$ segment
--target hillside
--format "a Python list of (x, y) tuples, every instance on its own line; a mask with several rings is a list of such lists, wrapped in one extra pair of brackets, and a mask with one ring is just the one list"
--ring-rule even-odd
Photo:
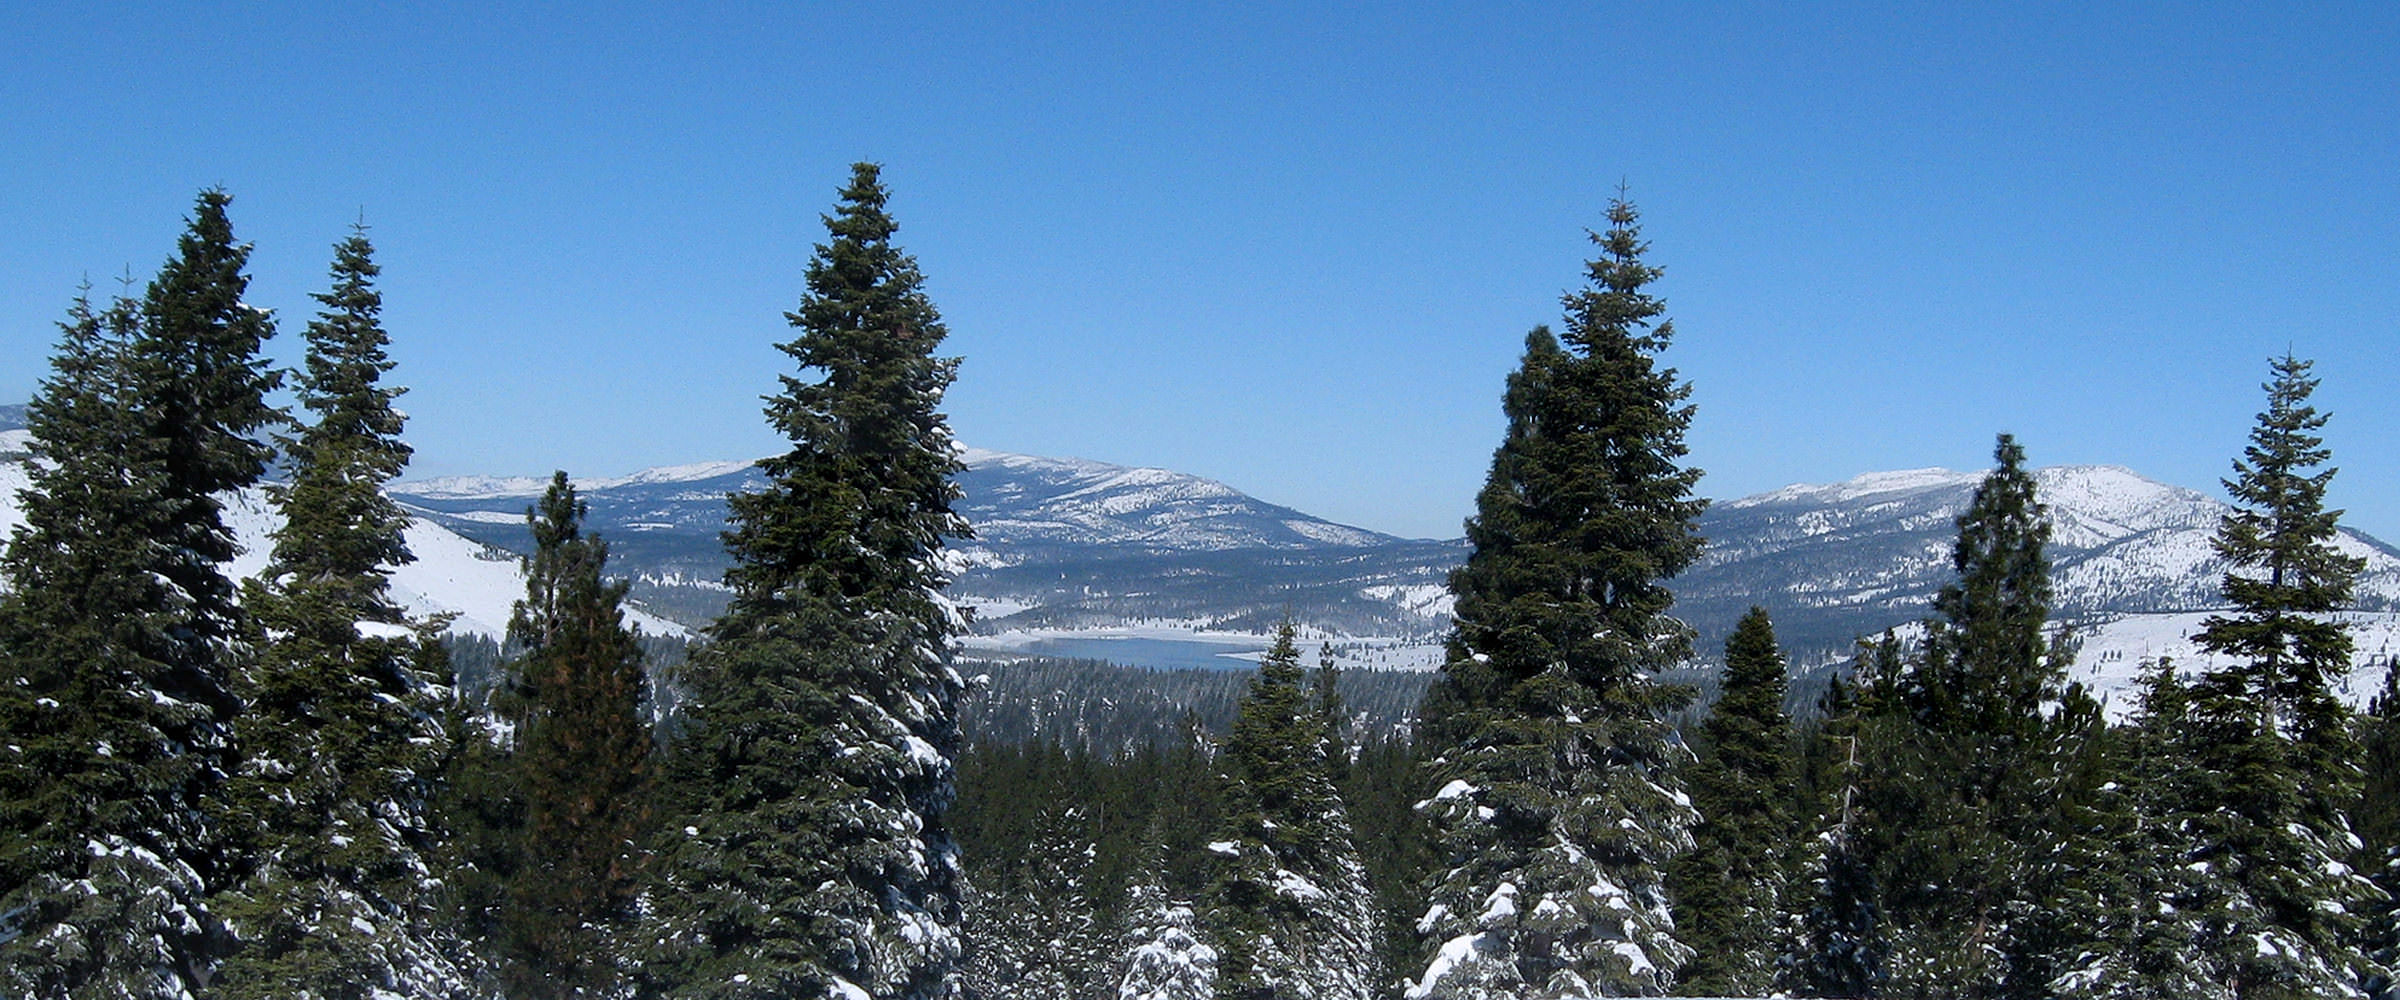
[[(498, 638), (505, 632), (513, 603), (524, 595), (525, 581), (517, 555), (462, 536), (423, 518), (412, 519), (403, 537), (417, 560), (392, 571), (391, 596), (413, 616), (454, 614), (453, 632)], [(234, 576), (246, 578), (264, 569), (280, 519), (261, 490), (251, 489), (226, 497), (225, 519), (242, 551), (231, 566)], [(23, 521), (19, 494), (28, 484), (23, 456), (30, 443), (26, 430), (0, 431), (0, 537), (10, 536)], [(637, 610), (630, 619), (650, 635), (686, 635), (684, 626)]]

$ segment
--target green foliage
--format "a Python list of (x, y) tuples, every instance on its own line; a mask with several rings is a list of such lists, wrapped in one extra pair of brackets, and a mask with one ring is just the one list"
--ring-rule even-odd
[(1654, 358), (1672, 339), (1661, 303), (1644, 289), (1660, 272), (1643, 261), (1636, 211), (1621, 199), (1613, 203), (1586, 289), (1567, 295), (1565, 344), (1545, 327), (1534, 330), (1502, 401), (1509, 425), (1467, 529), (1473, 552), (1451, 580), (1458, 616), (1443, 674), (1424, 705), (1426, 734), (1439, 753), (1429, 767), (1442, 866), (1422, 930), (1433, 953), (1413, 997), (1545, 997), (1662, 990), (1691, 952), (1675, 938), (1658, 872), (1688, 845), (1693, 815), (1673, 773), (1687, 756), (1658, 718), (1687, 694), (1651, 684), (1650, 675), (1690, 657), (1690, 632), (1666, 613), (1673, 599), (1662, 583), (1697, 559), (1701, 544), (1692, 524), (1706, 503), (1691, 496), (1701, 472), (1683, 467), (1689, 388)]
[(277, 381), (257, 352), (273, 324), (241, 302), (247, 249), (233, 243), (222, 191), (202, 192), (179, 247), (138, 303), (121, 298), (100, 314), (82, 297), (71, 311), (52, 372), (26, 414), (40, 463), (23, 498), (26, 520), (1, 563), (11, 588), (0, 604), (0, 722), (11, 736), (0, 764), (0, 908), (15, 933), (0, 945), (0, 990), (37, 996), (172, 996), (205, 982), (223, 937), (202, 888), (233, 873), (203, 806), (215, 800), (232, 762), (227, 723), (237, 707), (229, 675), (241, 623), (221, 564), (235, 553), (215, 494), (257, 483), (268, 451), (253, 435), (279, 417), (262, 397)]
[(308, 354), (298, 396), (317, 419), (286, 445), (293, 464), (291, 482), (268, 491), (284, 517), (267, 569), (245, 598), (257, 654), (238, 678), (245, 709), (234, 725), (244, 755), (219, 808), (244, 865), (216, 906), (237, 939), (219, 972), (216, 988), (227, 998), (268, 997), (358, 998), (453, 980), (456, 943), (440, 939), (432, 925), (426, 786), (441, 754), (439, 729), (431, 721), (450, 678), (420, 676), (412, 649), (419, 639), (387, 592), (388, 568), (411, 560), (402, 537), (407, 519), (379, 488), (404, 469), (410, 450), (397, 439), (404, 421), (378, 379), (389, 370), (371, 247), (361, 231), (336, 246), (332, 290), (316, 296), (326, 309), (308, 328)]
[(1204, 918), (1221, 956), (1215, 983), (1217, 996), (1234, 1000), (1302, 997), (1323, 1000), (1364, 1000), (1379, 977), (1371, 966), (1373, 921), (1365, 871), (1353, 841), (1349, 820), (1331, 775), (1327, 755), (1330, 735), (1325, 703), (1305, 686), (1292, 623), (1285, 621), (1252, 681), (1220, 754), (1226, 809), (1225, 826), (1208, 849), (1219, 858)]
[(2346, 864), (2355, 854), (2346, 809), (2360, 780), (2347, 709), (2328, 689), (2329, 674), (2348, 669), (2352, 638), (2331, 613), (2348, 603), (2361, 563), (2334, 548), (2339, 512), (2324, 509), (2322, 498), (2335, 470), (2318, 468), (2331, 457), (2317, 433), (2327, 420), (2306, 402), (2316, 386), (2308, 363), (2288, 356), (2273, 361), (2267, 404), (2227, 487), (2240, 508), (2222, 522), (2215, 547), (2231, 566), (2223, 587), (2237, 613), (2210, 617), (2197, 638), (2201, 646), (2232, 661), (2203, 675), (2191, 693), (2192, 755), (2200, 770), (2190, 803), (2198, 833), (2194, 861), (2210, 875), (2198, 888), (2198, 943), (2216, 974), (2238, 997), (2349, 996), (2379, 970), (2360, 950), (2360, 918), (2382, 903), (2382, 892)]
[(1695, 952), (1676, 985), (1685, 995), (1732, 996), (1764, 993), (1771, 987), (1777, 958), (1773, 942), (1799, 829), (1790, 721), (1783, 708), (1786, 684), (1785, 661), (1764, 608), (1752, 608), (1728, 640), (1722, 694), (1700, 732), (1708, 749), (1691, 773), (1690, 793), (1701, 820), (1693, 829), (1694, 849), (1677, 858), (1668, 872), (1679, 938)]
[(1937, 595), (1923, 648), (1872, 694), (1878, 715), (1861, 727), (1869, 758), (1879, 762), (1862, 785), (1868, 818), (1866, 852), (1875, 859), (1888, 930), (1890, 987), (1906, 995), (1957, 997), (2037, 995), (2049, 984), (2022, 955), (2021, 922), (2043, 902), (2030, 895), (2041, 863), (2036, 849), (2047, 839), (2044, 779), (2056, 769), (2041, 707), (2056, 697), (2066, 655), (2045, 636), (2050, 599), (2047, 512), (2036, 500), (2021, 446), (2004, 433), (1995, 446), (1996, 467), (1984, 480), (1959, 522), (1952, 561), (1959, 578)]
[(816, 379), (785, 375), (765, 414), (793, 447), (760, 463), (768, 486), (731, 499), (732, 603), (686, 669), (689, 722), (667, 765), (669, 783), (681, 797), (657, 900), (661, 947), (651, 970), (655, 981), (678, 996), (748, 997), (858, 989), (878, 998), (938, 995), (959, 954), (960, 872), (946, 825), (962, 683), (946, 659), (958, 622), (940, 601), (942, 540), (968, 530), (952, 509), (959, 460), (939, 403), (956, 363), (933, 355), (945, 333), (912, 259), (896, 246), (877, 166), (858, 164), (807, 270), (807, 294), (790, 318), (801, 334), (780, 347)]
[(216, 714), (208, 704), (154, 701), (148, 693), (175, 673), (189, 606), (159, 573), (174, 557), (162, 540), (168, 492), (160, 449), (143, 431), (128, 353), (140, 319), (135, 305), (122, 299), (96, 314), (86, 295), (72, 306), (48, 377), (27, 410), (39, 462), (28, 466), (32, 486), (22, 496), (25, 517), (0, 564), (10, 585), (0, 602), (0, 730), (9, 734), (0, 764), (0, 907), (11, 932), (0, 944), (0, 992), (28, 996), (165, 996), (200, 973), (211, 947), (199, 866), (207, 835), (194, 807), (217, 782), (214, 757), (223, 747)]
[(626, 584), (604, 580), (608, 546), (582, 530), (586, 509), (561, 471), (527, 519), (537, 548), (526, 561), (527, 593), (513, 611), (509, 639), (522, 653), (513, 666), (516, 738), (512, 785), (522, 805), (521, 841), (507, 864), (496, 930), (502, 981), (512, 996), (610, 996), (621, 991), (627, 971), (627, 942), (647, 856), (637, 845), (648, 842), (654, 829), (650, 790), (654, 751), (649, 722), (642, 713), (645, 651), (622, 618)]
[(214, 662), (240, 631), (232, 584), (218, 568), (237, 554), (232, 533), (223, 525), (221, 493), (255, 485), (261, 480), (273, 451), (259, 434), (288, 420), (264, 399), (281, 384), (281, 375), (260, 354), (261, 345), (275, 333), (271, 316), (245, 302), (249, 246), (235, 241), (226, 211), (232, 197), (218, 188), (201, 192), (176, 256), (167, 261), (145, 292), (139, 331), (127, 356), (134, 373), (134, 408), (160, 449), (168, 490), (163, 539), (177, 555), (161, 571), (192, 603), (189, 663), (216, 676), (204, 684), (220, 710), (230, 715), (231, 703), (216, 692), (226, 685), (224, 665)]

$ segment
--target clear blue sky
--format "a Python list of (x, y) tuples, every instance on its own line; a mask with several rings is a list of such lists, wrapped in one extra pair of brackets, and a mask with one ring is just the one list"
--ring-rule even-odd
[(12, 5), (0, 79), (0, 402), (30, 396), (74, 286), (157, 269), (200, 187), (228, 188), (238, 234), (254, 243), (252, 300), (283, 317), (276, 356), (293, 360), (334, 242), (361, 213), (373, 229), (420, 476), (468, 472), (593, 474), (774, 451), (757, 399), (774, 388), (804, 260), (852, 160), (883, 162), (896, 216), (966, 363), (948, 405), (959, 437), (977, 447), (1175, 467), (1334, 519), (1416, 537), (1456, 535), (1499, 434), (1498, 392), (1530, 326), (1555, 319), (1620, 180), (1640, 207), (1679, 339), (1667, 357), (1694, 384), (1693, 458), (1715, 498), (1893, 468), (1984, 466), (1995, 431), (2016, 432), (2037, 464), (2112, 463), (2212, 492), (2258, 411), (2267, 358), (2288, 349), (2317, 360), (2349, 523), (2400, 542), (2400, 4), (2312, 4), (849, 5), (456, 5)]

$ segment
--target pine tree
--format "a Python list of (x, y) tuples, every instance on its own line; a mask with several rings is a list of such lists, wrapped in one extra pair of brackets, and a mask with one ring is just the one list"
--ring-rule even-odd
[(2196, 926), (2188, 907), (2205, 875), (2185, 865), (2194, 852), (2195, 818), (2179, 811), (2191, 778), (2186, 694), (2169, 662), (2161, 661), (2146, 666), (2138, 710), (2131, 725), (2110, 728), (2100, 721), (2098, 706), (2072, 687), (2060, 709), (2061, 732), (2071, 737), (2053, 799), (2059, 819), (2037, 892), (2050, 903), (2035, 914), (2033, 956), (2045, 961), (2051, 995), (2103, 998), (2218, 998), (2230, 995), (2193, 947)]
[(2363, 777), (2358, 802), (2350, 813), (2360, 844), (2357, 864), (2383, 893), (2386, 901), (2369, 916), (2361, 947), (2383, 969), (2366, 980), (2367, 993), (2378, 1000), (2393, 1000), (2400, 992), (2393, 970), (2400, 967), (2400, 665), (2387, 660), (2383, 686), (2359, 721), (2359, 740)]
[(991, 999), (1051, 1000), (1099, 995), (1113, 961), (1086, 883), (1097, 853), (1089, 815), (1080, 806), (1054, 804), (1038, 813), (1020, 865), (1005, 881), (977, 894), (968, 923), (974, 945), (977, 993)]
[(0, 564), (9, 584), (0, 604), (0, 728), (7, 735), (0, 760), (0, 994), (33, 997), (177, 997), (197, 988), (210, 962), (215, 921), (208, 913), (196, 852), (205, 849), (208, 829), (196, 820), (202, 794), (215, 787), (214, 755), (190, 752), (189, 735), (217, 744), (217, 716), (211, 705), (150, 698), (159, 679), (173, 669), (189, 605), (167, 583), (161, 570), (175, 557), (162, 539), (169, 505), (163, 454), (144, 428), (127, 355), (140, 320), (137, 306), (123, 298), (96, 314), (86, 294), (71, 309), (51, 370), (26, 411), (35, 457), (22, 498), (24, 516)]
[(1677, 983), (1677, 992), (1698, 996), (1758, 995), (1771, 988), (1777, 959), (1773, 942), (1798, 825), (1787, 799), (1796, 781), (1789, 719), (1782, 706), (1787, 685), (1784, 660), (1765, 609), (1752, 607), (1727, 641), (1722, 693), (1700, 731), (1709, 751), (1694, 771), (1689, 789), (1702, 821), (1693, 830), (1695, 849), (1677, 859), (1669, 873), (1679, 938), (1695, 952)]
[(1371, 967), (1374, 935), (1371, 895), (1343, 805), (1328, 772), (1326, 719), (1305, 685), (1292, 623), (1284, 622), (1241, 704), (1221, 751), (1228, 827), (1209, 849), (1221, 858), (1206, 917), (1221, 958), (1216, 981), (1217, 996), (1230, 1000), (1366, 1000), (1378, 978)]
[(447, 699), (447, 678), (422, 677), (414, 668), (417, 634), (387, 591), (389, 570), (413, 560), (403, 538), (408, 519), (380, 488), (403, 471), (411, 450), (398, 439), (405, 420), (391, 403), (401, 390), (380, 384), (389, 369), (372, 248), (361, 228), (335, 247), (331, 290), (315, 296), (325, 309), (307, 329), (308, 351), (297, 394), (316, 420), (283, 445), (291, 463), (291, 481), (268, 489), (283, 518), (263, 580), (249, 585), (245, 605), (257, 630), (255, 656), (237, 681), (246, 706), (233, 729), (244, 754), (221, 809), (245, 863), (217, 905), (237, 940), (214, 987), (225, 997), (361, 998), (398, 992), (432, 997), (458, 991), (466, 978), (453, 959), (462, 948), (435, 926), (428, 789), (441, 749), (434, 708)]
[(167, 261), (145, 292), (140, 328), (130, 355), (145, 429), (162, 447), (170, 500), (166, 540), (178, 557), (164, 570), (169, 580), (191, 603), (191, 627), (177, 680), (198, 700), (230, 716), (229, 673), (223, 661), (241, 629), (233, 584), (219, 569), (238, 553), (231, 531), (223, 523), (221, 494), (259, 484), (273, 451), (260, 435), (288, 419), (265, 401), (282, 377), (259, 353), (264, 342), (275, 334), (271, 315), (246, 303), (248, 246), (235, 241), (226, 211), (232, 196), (215, 188), (201, 193), (176, 257)]
[(2267, 404), (2226, 487), (2238, 504), (2220, 526), (2215, 549), (2232, 566), (2224, 579), (2225, 596), (2237, 611), (2209, 618), (2197, 638), (2201, 647), (2232, 661), (2205, 673), (2192, 692), (2191, 716), (2200, 775), (2191, 807), (2203, 834), (2194, 863), (2211, 872), (2200, 901), (2199, 945), (2236, 997), (2354, 996), (2376, 967), (2359, 950), (2359, 919), (2381, 902), (2374, 886), (2348, 866), (2354, 839), (2345, 812), (2359, 780), (2347, 709), (2329, 690), (2329, 676), (2348, 670), (2353, 640), (2332, 613), (2348, 603), (2362, 562), (2335, 547), (2340, 511), (2324, 509), (2324, 495), (2335, 469), (2316, 470), (2331, 457), (2319, 435), (2327, 419), (2306, 402), (2318, 383), (2309, 374), (2311, 363), (2288, 356), (2273, 361)]
[(1115, 1000), (1214, 1000), (1220, 959), (1216, 949), (1203, 941), (1200, 922), (1190, 901), (1175, 898), (1166, 886), (1163, 844), (1154, 837), (1146, 863), (1135, 866), (1137, 875), (1127, 894), (1123, 953), (1116, 962)]
[(645, 860), (636, 847), (651, 835), (649, 791), (654, 745), (643, 711), (644, 654), (637, 636), (623, 621), (627, 583), (603, 580), (608, 548), (603, 540), (582, 530), (587, 511), (564, 472), (558, 472), (528, 520), (536, 548), (526, 561), (527, 595), (516, 604), (509, 627), (510, 641), (523, 652), (514, 667), (523, 702), (514, 761), (525, 809), (522, 844), (505, 892), (503, 980), (512, 996), (617, 996), (627, 974), (625, 933), (630, 931)]
[(255, 435), (280, 416), (263, 399), (278, 379), (257, 354), (273, 323), (241, 300), (248, 249), (233, 242), (223, 191), (203, 191), (179, 248), (136, 304), (122, 299), (100, 316), (79, 302), (49, 379), (28, 416), (43, 465), (23, 499), (28, 523), (12, 539), (4, 566), (12, 588), (0, 605), (0, 654), (7, 662), (0, 707), (12, 740), (0, 792), (10, 803), (0, 869), (0, 983), (37, 996), (180, 996), (208, 982), (223, 936), (202, 889), (229, 876), (231, 859), (206, 815), (233, 763), (227, 724), (237, 708), (231, 680), (241, 622), (222, 564), (236, 554), (215, 495), (257, 483), (268, 452)]
[(1662, 303), (1644, 290), (1660, 271), (1644, 262), (1635, 209), (1620, 197), (1588, 271), (1592, 286), (1567, 295), (1565, 340), (1536, 327), (1502, 401), (1509, 426), (1467, 529), (1473, 551), (1451, 580), (1458, 617), (1442, 672), (1422, 711), (1437, 756), (1428, 770), (1438, 790), (1425, 806), (1439, 833), (1441, 867), (1419, 932), (1433, 948), (1411, 997), (1556, 997), (1661, 992), (1691, 954), (1676, 938), (1659, 871), (1689, 845), (1694, 816), (1674, 771), (1689, 755), (1671, 739), (1659, 715), (1687, 695), (1651, 683), (1651, 673), (1690, 658), (1690, 632), (1666, 614), (1673, 598), (1661, 583), (1696, 560), (1701, 544), (1692, 524), (1705, 504), (1691, 495), (1700, 471), (1682, 467), (1689, 387), (1655, 361), (1672, 339)]
[(1863, 797), (1862, 733), (1893, 724), (1895, 714), (1889, 694), (1903, 668), (1899, 641), (1888, 631), (1878, 639), (1862, 641), (1847, 682), (1837, 675), (1820, 704), (1822, 719), (1811, 738), (1809, 757), (1819, 780), (1811, 786), (1821, 790), (1819, 830), (1797, 867), (1800, 877), (1793, 887), (1793, 901), (1806, 906), (1791, 906), (1792, 948), (1779, 960), (1778, 985), (1799, 996), (1862, 998), (1880, 996), (1888, 980), (1888, 949), (1870, 837), (1864, 836)]
[(2027, 897), (2035, 866), (2035, 846), (2044, 839), (2041, 779), (2053, 769), (2041, 706), (2056, 698), (2066, 656), (2045, 634), (2051, 594), (2045, 548), (2051, 531), (2020, 446), (2004, 433), (1995, 447), (1996, 468), (1986, 476), (1959, 522), (1952, 563), (1959, 577), (1939, 592), (1922, 651), (1901, 671), (1893, 696), (1906, 717), (1869, 730), (1881, 739), (1873, 753), (1887, 764), (1869, 776), (1869, 796), (1890, 928), (1892, 985), (1897, 993), (1922, 996), (2005, 996), (2046, 990), (2047, 978), (2028, 979), (2019, 956), (2018, 923), (2041, 902)]
[(690, 664), (689, 727), (669, 761), (671, 784), (688, 797), (667, 883), (656, 895), (667, 944), (654, 970), (680, 995), (733, 997), (840, 994), (911, 998), (938, 995), (958, 954), (960, 871), (947, 825), (962, 682), (946, 659), (959, 620), (937, 593), (946, 581), (939, 547), (968, 529), (952, 508), (959, 460), (939, 403), (956, 363), (932, 354), (946, 334), (912, 259), (897, 247), (876, 165), (859, 163), (807, 271), (807, 293), (791, 320), (801, 333), (781, 348), (818, 381), (786, 376), (766, 415), (794, 446), (761, 463), (768, 487), (732, 498), (730, 605)]

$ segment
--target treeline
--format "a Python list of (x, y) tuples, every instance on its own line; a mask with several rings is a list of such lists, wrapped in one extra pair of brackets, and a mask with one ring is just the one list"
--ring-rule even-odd
[[(1253, 671), (1200, 669), (1153, 670), (1093, 660), (1027, 657), (989, 660), (961, 660), (960, 669), (973, 675), (961, 710), (961, 729), (969, 747), (1050, 744), (1110, 757), (1136, 749), (1190, 743), (1198, 734), (1222, 732), (1231, 724)], [(1357, 740), (1389, 740), (1407, 733), (1416, 707), (1433, 677), (1424, 671), (1356, 670), (1331, 671), (1344, 712), (1342, 727)]]

